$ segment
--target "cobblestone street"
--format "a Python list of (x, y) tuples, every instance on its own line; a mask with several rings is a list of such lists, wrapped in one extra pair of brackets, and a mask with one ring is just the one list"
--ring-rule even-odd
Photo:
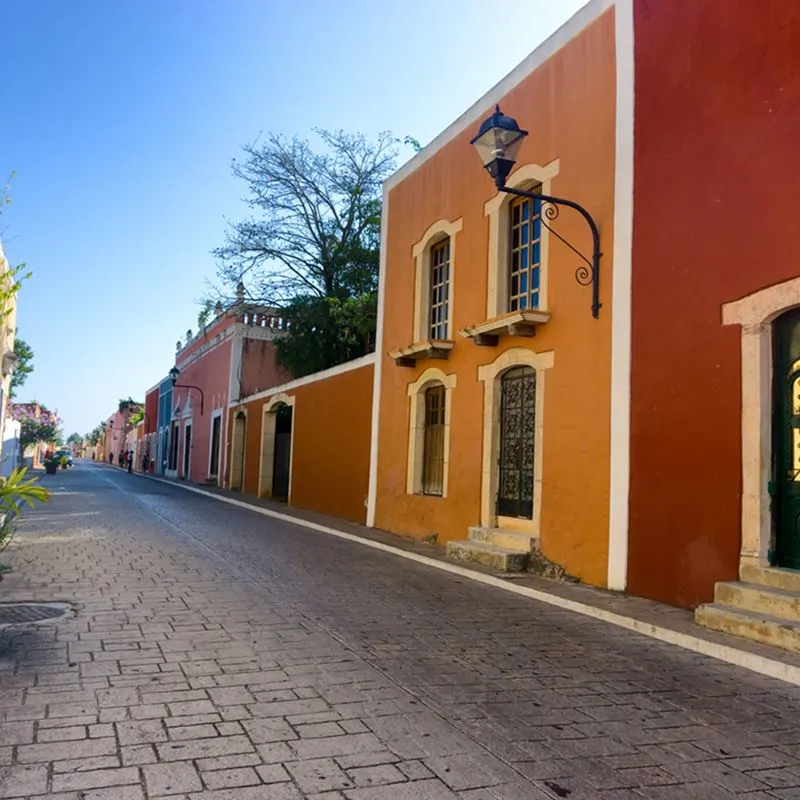
[(15, 569), (0, 585), (3, 600), (65, 601), (76, 607), (73, 619), (0, 631), (0, 798), (51, 798), (59, 800), (301, 800), (544, 800), (684, 800), (800, 798), (800, 689), (579, 615), (382, 553), (123, 472), (85, 465), (48, 480), (57, 491), (50, 506), (29, 514), (12, 549), (2, 556)]

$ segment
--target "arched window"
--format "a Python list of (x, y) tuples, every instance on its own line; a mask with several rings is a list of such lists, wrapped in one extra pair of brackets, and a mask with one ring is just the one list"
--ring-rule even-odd
[(452, 339), (453, 282), (453, 266), (456, 256), (456, 236), (463, 226), (461, 218), (452, 222), (442, 219), (432, 224), (412, 249), (412, 255), (415, 261), (415, 281), (413, 341), (440, 341)]
[(431, 341), (448, 339), (449, 330), (450, 260), (450, 237), (446, 237), (432, 246), (430, 250), (430, 285), (429, 308), (429, 337)]
[[(518, 198), (499, 192), (484, 204), (484, 212), (489, 220), (489, 251), (487, 283), (487, 319), (493, 319), (509, 312), (544, 311), (548, 310), (547, 289), (548, 233), (541, 221), (541, 202), (527, 198)], [(509, 176), (507, 183), (509, 187), (551, 194), (551, 182), (558, 175), (559, 163), (557, 159), (546, 165), (526, 164), (519, 167)]]
[(410, 400), (410, 417), (407, 486), (407, 493), (447, 497), (449, 455), (449, 437), (452, 397), (452, 391), (456, 385), (456, 374), (449, 375), (436, 368), (429, 368), (413, 383), (407, 387)]

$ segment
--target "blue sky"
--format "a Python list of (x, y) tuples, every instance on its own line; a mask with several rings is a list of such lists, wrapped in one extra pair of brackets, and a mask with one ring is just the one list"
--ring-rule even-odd
[(16, 172), (10, 188), (13, 202), (0, 221), (6, 251), (11, 263), (25, 262), (34, 273), (19, 295), (18, 332), (35, 349), (34, 370), (18, 399), (36, 399), (61, 412), (67, 432), (87, 432), (124, 397), (141, 398), (172, 366), (175, 342), (196, 325), (199, 300), (216, 267), (209, 251), (223, 241), (226, 219), (245, 217), (245, 187), (230, 176), (230, 160), (262, 130), (306, 136), (316, 127), (376, 133), (385, 129), (427, 143), (584, 4), (585, 0), (528, 0), (517, 5), (507, 26), (507, 6), (469, 0), (316, 0), (303, 5), (267, 0), (1, 0), (0, 25), (4, 68), (0, 91), (0, 180)]

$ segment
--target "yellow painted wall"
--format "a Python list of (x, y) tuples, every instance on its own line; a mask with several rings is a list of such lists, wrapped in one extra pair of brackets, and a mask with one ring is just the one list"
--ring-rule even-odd
[[(369, 363), (364, 366), (287, 389), (284, 394), (294, 398), (292, 429), (291, 505), (360, 523), (365, 522), (369, 471), (372, 397), (374, 365)], [(254, 400), (247, 400), (229, 411), (229, 442), (235, 415), (242, 407), (247, 414), (244, 484), (244, 493), (253, 496), (258, 494), (263, 412), (263, 407), (282, 389), (278, 387), (274, 394), (261, 394)]]
[[(477, 380), (478, 366), (492, 362), (505, 348), (526, 347), (538, 352), (554, 350), (554, 365), (546, 374), (543, 445), (541, 544), (544, 555), (588, 582), (602, 585), (606, 582), (609, 512), (611, 285), (613, 239), (615, 128), (614, 16), (611, 8), (501, 99), (501, 108), (529, 131), (517, 164), (561, 162), (550, 193), (575, 200), (587, 208), (600, 226), (602, 247), (601, 316), (597, 321), (590, 314), (591, 290), (575, 283), (574, 274), (581, 261), (551, 235), (549, 247), (548, 308), (553, 317), (531, 338), (502, 338), (498, 347), (479, 347), (456, 331), (486, 319), (488, 223), (483, 206), (496, 192), (469, 141), (478, 127), (473, 124), (389, 190), (385, 309), (382, 366), (376, 527), (420, 538), (436, 532), (440, 543), (467, 537), (468, 527), (480, 523), (481, 473), (483, 436), (483, 384)], [(453, 317), (456, 345), (448, 361), (421, 361), (413, 368), (399, 368), (387, 354), (413, 342), (414, 264), (411, 250), (432, 222), (463, 218), (452, 269), (454, 297)], [(452, 399), (449, 487), (447, 499), (406, 494), (410, 402), (406, 388), (430, 365), (458, 375)], [(553, 226), (584, 252), (591, 253), (591, 239), (585, 221), (566, 208)]]

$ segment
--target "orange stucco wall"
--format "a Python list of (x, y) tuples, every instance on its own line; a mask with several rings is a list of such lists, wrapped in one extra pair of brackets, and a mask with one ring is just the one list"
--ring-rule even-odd
[[(588, 582), (602, 585), (606, 582), (608, 537), (611, 291), (615, 133), (614, 9), (599, 17), (500, 100), (501, 109), (529, 130), (517, 164), (559, 162), (559, 174), (551, 183), (551, 193), (581, 202), (599, 223), (603, 253), (600, 320), (594, 320), (590, 314), (591, 292), (574, 281), (578, 258), (550, 236), (548, 308), (553, 317), (531, 338), (502, 338), (497, 347), (479, 347), (456, 332), (486, 318), (488, 240), (489, 227), (483, 206), (496, 192), (469, 141), (478, 127), (472, 124), (389, 190), (385, 308), (375, 526), (419, 538), (437, 533), (439, 542), (466, 538), (469, 526), (480, 523), (483, 428), (483, 384), (477, 380), (478, 366), (492, 362), (505, 350), (515, 346), (554, 352), (554, 367), (547, 371), (544, 404), (541, 546), (545, 555)], [(387, 353), (413, 342), (414, 262), (411, 249), (433, 222), (463, 218), (452, 269), (454, 349), (447, 361), (422, 360), (413, 368), (397, 367)], [(457, 375), (457, 386), (452, 393), (449, 485), (446, 499), (406, 494), (410, 402), (406, 387), (431, 365)], [(553, 226), (584, 252), (592, 252), (588, 228), (578, 216), (565, 209)]]
[[(363, 366), (288, 389), (284, 393), (294, 398), (292, 429), (291, 491), (290, 505), (361, 523), (365, 521), (369, 468), (373, 378), (374, 368), (371, 362)], [(263, 394), (254, 400), (247, 401), (229, 411), (229, 426), (233, 425), (234, 417), (241, 407), (247, 415), (244, 493), (258, 496), (263, 409), (273, 395)], [(232, 427), (229, 427), (229, 441), (232, 441)]]

